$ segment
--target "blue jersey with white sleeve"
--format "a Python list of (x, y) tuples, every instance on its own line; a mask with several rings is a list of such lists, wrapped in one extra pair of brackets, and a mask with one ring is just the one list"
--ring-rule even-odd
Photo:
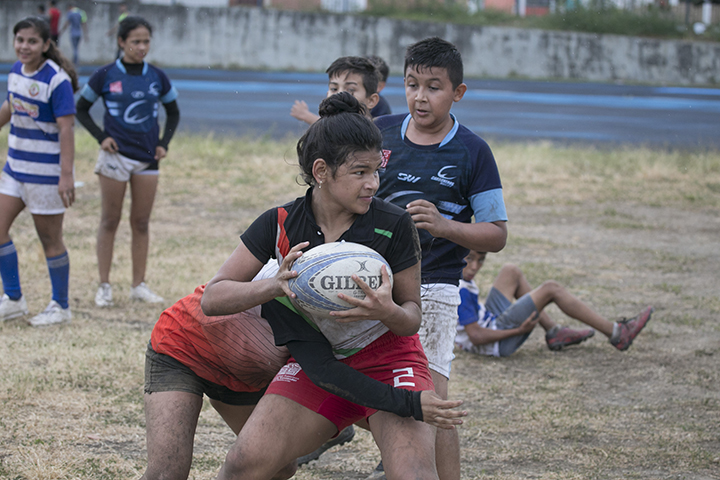
[(8, 151), (7, 162), (2, 170), (19, 182), (41, 184), (58, 184), (60, 175), (60, 152), (59, 131), (56, 118), (75, 114), (75, 106), (70, 76), (49, 58), (37, 71), (30, 74), (23, 73), (23, 64), (19, 61), (14, 64), (8, 77), (8, 88), (7, 99), (11, 114), (11, 125), (8, 140)]
[[(444, 217), (458, 222), (469, 223), (474, 219), (476, 223), (485, 222), (507, 221), (507, 217), (499, 174), (491, 149), (484, 140), (458, 122), (453, 115), (454, 126), (440, 144), (426, 146), (413, 144), (405, 136), (411, 118), (410, 113), (378, 117), (375, 121), (383, 136), (384, 167), (377, 196), (403, 208), (414, 200), (423, 199), (433, 203)], [(418, 229), (422, 248), (422, 284), (438, 283), (458, 285), (468, 250), (446, 239), (433, 237), (426, 230)]]
[(92, 103), (102, 96), (105, 106), (104, 131), (115, 140), (118, 145), (120, 154), (132, 159), (145, 162), (153, 162), (159, 141), (159, 130), (158, 119), (159, 103), (167, 104), (177, 99), (178, 93), (164, 72), (155, 66), (143, 62), (142, 75), (130, 75), (119, 58), (117, 61), (102, 67), (93, 74), (81, 92), (81, 96)]
[(460, 290), (461, 303), (458, 309), (458, 322), (455, 343), (463, 350), (479, 354), (495, 356), (499, 356), (499, 342), (495, 342), (488, 344), (474, 345), (464, 328), (470, 324), (477, 323), (481, 327), (489, 329), (496, 330), (496, 316), (489, 311), (479, 300), (479, 290), (477, 286), (474, 282), (469, 282), (461, 279), (459, 284)]

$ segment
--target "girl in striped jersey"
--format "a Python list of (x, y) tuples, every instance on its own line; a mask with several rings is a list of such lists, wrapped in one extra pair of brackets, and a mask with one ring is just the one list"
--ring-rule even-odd
[(44, 311), (29, 321), (32, 326), (43, 326), (71, 321), (71, 314), (68, 302), (69, 260), (62, 236), (63, 211), (75, 201), (73, 168), (74, 158), (74, 122), (75, 110), (73, 92), (77, 90), (77, 76), (71, 63), (63, 57), (50, 38), (49, 25), (41, 18), (29, 17), (16, 24), (13, 30), (15, 51), (18, 59), (8, 76), (8, 94), (0, 109), (0, 127), (10, 122), (7, 160), (0, 176), (0, 274), (3, 282), (4, 294), (0, 303), (0, 321), (28, 314), (27, 304), (20, 287), (17, 251), (9, 235), (10, 227), (21, 211), (27, 207), (31, 214), (46, 257), (52, 286), (52, 299)]

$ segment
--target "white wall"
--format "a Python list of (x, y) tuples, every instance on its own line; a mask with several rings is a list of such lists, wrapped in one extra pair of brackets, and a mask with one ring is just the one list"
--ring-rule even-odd
[[(168, 7), (140, 5), (136, 12), (146, 17), (155, 28), (150, 60), (166, 66), (215, 67), (282, 70), (324, 71), (338, 56), (376, 54), (385, 59), (394, 73), (401, 73), (406, 45), (434, 34), (455, 43), (463, 54), (466, 76), (548, 78), (695, 85), (720, 84), (720, 43), (658, 40), (654, 39), (495, 27), (482, 27), (395, 20), (371, 17), (269, 10), (252, 7), (204, 8), (174, 6)], [(77, 1), (88, 13), (90, 39), (81, 44), (80, 61), (98, 64), (109, 62), (115, 55), (114, 39), (104, 35), (117, 19), (117, 5)], [(15, 61), (12, 45), (12, 27), (18, 19), (35, 11), (36, 0), (18, 0), (9, 3), (0, 1), (0, 39), (0, 62)], [(70, 54), (69, 41), (61, 39), (61, 49)]]

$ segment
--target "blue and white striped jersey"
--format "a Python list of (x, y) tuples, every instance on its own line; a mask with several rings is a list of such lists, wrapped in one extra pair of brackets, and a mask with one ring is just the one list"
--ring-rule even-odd
[(7, 160), (3, 170), (19, 182), (42, 184), (57, 184), (60, 176), (60, 154), (59, 131), (56, 118), (75, 114), (75, 106), (70, 76), (49, 58), (38, 70), (30, 75), (23, 73), (23, 64), (19, 61), (14, 64), (8, 77), (8, 91), (7, 98), (11, 113), (11, 126), (8, 141), (9, 146)]

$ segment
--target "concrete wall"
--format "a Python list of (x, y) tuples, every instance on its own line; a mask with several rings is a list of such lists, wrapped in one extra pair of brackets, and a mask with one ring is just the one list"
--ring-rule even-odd
[[(455, 43), (463, 53), (466, 75), (476, 76), (576, 79), (595, 81), (621, 81), (657, 84), (705, 85), (720, 83), (720, 43), (658, 40), (610, 35), (601, 35), (494, 27), (480, 27), (393, 20), (382, 18), (270, 10), (251, 7), (214, 8), (191, 8), (176, 6), (139, 5), (133, 11), (146, 17), (155, 27), (150, 61), (167, 66), (218, 67), (283, 70), (322, 71), (338, 56), (376, 53), (387, 60), (394, 74), (401, 73), (405, 46), (430, 35), (437, 35)], [(113, 60), (115, 51), (114, 40), (105, 35), (117, 17), (117, 5), (80, 1), (76, 2), (88, 12), (89, 40), (81, 43), (80, 62), (101, 64)], [(37, 0), (0, 1), (0, 62), (15, 61), (12, 45), (12, 27), (18, 19), (35, 11)], [(70, 54), (69, 39), (61, 38), (61, 50)]]

